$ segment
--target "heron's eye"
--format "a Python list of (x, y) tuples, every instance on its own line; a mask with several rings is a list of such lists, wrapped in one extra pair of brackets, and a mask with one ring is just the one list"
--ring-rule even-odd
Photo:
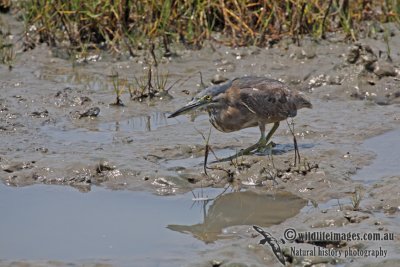
[(213, 98), (209, 95), (208, 95), (204, 98), (208, 101), (209, 101)]

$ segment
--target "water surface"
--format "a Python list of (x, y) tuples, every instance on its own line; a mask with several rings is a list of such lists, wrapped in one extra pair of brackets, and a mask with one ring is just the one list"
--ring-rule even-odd
[[(93, 186), (90, 193), (81, 193), (69, 187), (59, 186), (38, 185), (20, 188), (8, 187), (0, 183), (0, 213), (2, 218), (0, 222), (0, 260), (28, 260), (32, 261), (49, 260), (57, 260), (67, 262), (106, 262), (121, 266), (132, 266), (132, 262), (138, 263), (142, 266), (175, 266), (180, 263), (191, 261), (196, 258), (200, 250), (217, 248), (218, 244), (217, 239), (223, 236), (222, 229), (234, 225), (255, 225), (266, 226), (280, 222), (298, 213), (306, 201), (287, 193), (274, 196), (249, 192), (226, 192), (215, 200), (209, 200), (205, 206), (203, 202), (193, 203), (193, 196), (191, 192), (184, 195), (170, 196), (158, 196), (146, 192), (112, 191)], [(223, 189), (208, 189), (195, 191), (195, 197), (213, 198), (219, 195)], [(212, 236), (212, 240), (205, 240), (186, 229), (192, 229), (191, 225), (203, 225), (202, 234)], [(240, 209), (234, 213), (235, 207)], [(173, 225), (181, 225), (174, 229)]]
[(399, 153), (400, 149), (400, 129), (396, 129), (385, 133), (381, 135), (376, 136), (366, 140), (362, 145), (365, 149), (373, 151), (376, 155), (376, 157), (370, 165), (364, 167), (355, 174), (352, 178), (354, 180), (361, 181), (364, 183), (371, 183), (377, 181), (382, 178), (389, 176), (400, 175)]

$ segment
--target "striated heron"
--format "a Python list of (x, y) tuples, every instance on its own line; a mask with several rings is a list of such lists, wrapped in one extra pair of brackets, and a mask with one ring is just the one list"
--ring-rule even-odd
[[(290, 89), (282, 82), (264, 77), (250, 76), (246, 76), (230, 80), (222, 84), (210, 86), (199, 93), (188, 103), (183, 107), (171, 114), (168, 118), (174, 117), (196, 109), (204, 109), (208, 111), (211, 124), (217, 129), (222, 132), (231, 132), (240, 130), (245, 128), (259, 126), (261, 133), (261, 137), (257, 143), (238, 153), (232, 157), (248, 154), (254, 150), (260, 150), (267, 147), (270, 139), (279, 126), (280, 121), (297, 116), (297, 110), (303, 108), (312, 108), (310, 101), (306, 99), (302, 93)], [(265, 125), (269, 123), (273, 123), (271, 130), (265, 136)]]

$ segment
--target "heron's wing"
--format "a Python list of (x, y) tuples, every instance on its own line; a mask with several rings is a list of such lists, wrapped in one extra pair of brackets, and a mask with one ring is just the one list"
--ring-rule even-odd
[(252, 112), (265, 118), (279, 118), (283, 119), (294, 116), (298, 113), (296, 107), (290, 98), (291, 91), (282, 83), (278, 81), (264, 78), (264, 79), (251, 83), (251, 81), (241, 84), (239, 84), (241, 104), (242, 104)]
[(236, 84), (239, 88), (249, 88), (257, 86), (263, 88), (276, 87), (280, 87), (280, 86), (284, 87), (283, 83), (277, 80), (264, 77), (254, 76), (245, 76), (243, 77), (237, 78), (232, 80), (232, 83)]

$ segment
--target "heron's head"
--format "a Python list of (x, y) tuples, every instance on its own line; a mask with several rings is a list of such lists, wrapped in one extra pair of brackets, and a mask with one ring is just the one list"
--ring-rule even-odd
[(218, 97), (214, 96), (210, 94), (203, 94), (205, 95), (200, 95), (195, 97), (183, 107), (174, 112), (170, 115), (169, 114), (168, 118), (172, 118), (201, 108), (203, 109), (218, 102), (219, 101)]
[(171, 114), (168, 118), (175, 117), (182, 114), (199, 109), (205, 109), (211, 106), (217, 106), (224, 102), (226, 96), (225, 92), (231, 87), (233, 80), (230, 80), (221, 84), (215, 85), (208, 87), (199, 93), (188, 103), (183, 107)]

